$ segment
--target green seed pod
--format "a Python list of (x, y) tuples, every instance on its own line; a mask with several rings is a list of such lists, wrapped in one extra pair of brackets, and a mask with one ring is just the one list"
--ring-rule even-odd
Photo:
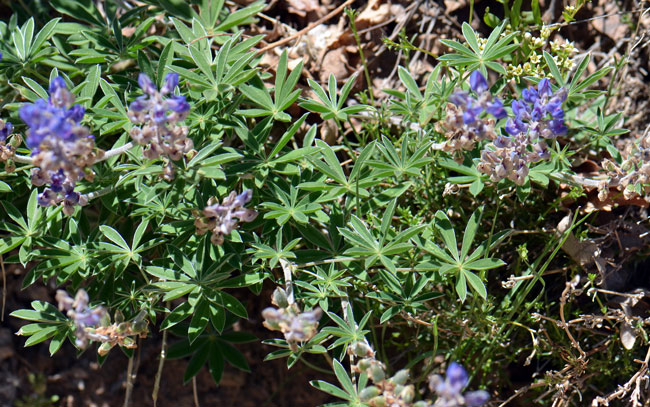
[(402, 385), (396, 385), (393, 390), (393, 393), (397, 395), (399, 395), (402, 391), (404, 388), (404, 386)]
[(105, 342), (100, 345), (98, 349), (98, 354), (101, 356), (108, 354), (112, 347), (111, 343), (107, 342)]
[(116, 330), (119, 333), (123, 333), (128, 331), (130, 327), (130, 324), (127, 322), (121, 322), (123, 323), (119, 323)]
[(366, 358), (361, 360), (360, 360), (357, 365), (360, 371), (364, 371), (368, 370), (371, 366), (371, 363), (372, 359)]
[(382, 367), (378, 364), (373, 364), (370, 368), (370, 376), (372, 380), (376, 383), (380, 382), (385, 379), (385, 373)]
[(115, 312), (114, 317), (114, 321), (119, 324), (120, 323), (124, 322), (125, 318), (124, 315), (121, 310), (117, 309)]
[(407, 404), (412, 402), (415, 396), (415, 392), (414, 387), (413, 385), (409, 385), (405, 387), (404, 388), (399, 394), (402, 400)]
[(375, 407), (385, 407), (386, 405), (386, 401), (384, 397), (382, 396), (379, 396), (375, 397), (369, 401), (370, 406)]
[(369, 386), (369, 387), (364, 388), (359, 394), (361, 401), (367, 401), (379, 395), (379, 390), (377, 387), (373, 386)]
[(397, 385), (404, 385), (409, 377), (409, 373), (408, 369), (403, 369), (399, 371), (390, 379), (392, 383), (396, 384)]
[(370, 347), (365, 343), (363, 342), (355, 342), (354, 346), (353, 344), (352, 350), (354, 354), (355, 355), (359, 357), (366, 357), (371, 351)]
[(414, 403), (412, 407), (427, 407), (429, 406), (426, 401), (419, 401), (415, 403)]
[(272, 302), (273, 304), (280, 308), (286, 308), (289, 306), (288, 299), (287, 295), (284, 289), (278, 287), (273, 291)]
[(132, 328), (133, 332), (138, 333), (142, 333), (147, 332), (147, 325), (148, 325), (146, 321), (137, 321), (132, 324)]

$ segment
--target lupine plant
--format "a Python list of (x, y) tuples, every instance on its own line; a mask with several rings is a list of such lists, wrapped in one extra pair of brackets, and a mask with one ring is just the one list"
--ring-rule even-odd
[[(36, 30), (38, 18), (0, 22), (1, 52), (0, 160), (6, 164), (0, 175), (0, 263), (24, 266), (23, 286), (44, 285), (58, 289), (51, 302), (38, 300), (10, 315), (30, 322), (17, 331), (29, 347), (48, 340), (51, 355), (65, 346), (105, 359), (116, 346), (132, 359), (135, 347), (160, 346), (159, 382), (166, 357), (189, 359), (182, 380), (191, 381), (204, 366), (218, 384), (228, 365), (249, 371), (249, 363), (237, 345), (259, 340), (238, 322), (249, 319), (267, 334), (268, 360), (286, 358), (288, 369), (304, 361), (304, 367), (333, 374), (311, 384), (332, 397), (332, 405), (378, 407), (472, 407), (498, 405), (513, 395), (555, 406), (614, 391), (613, 381), (635, 374), (615, 338), (621, 321), (644, 333), (647, 322), (637, 315), (622, 317), (607, 308), (595, 273), (575, 279), (587, 264), (598, 264), (598, 250), (576, 261), (568, 246), (587, 234), (579, 208), (566, 206), (596, 190), (601, 202), (620, 192), (625, 199), (647, 199), (650, 183), (648, 137), (619, 152), (613, 139), (627, 133), (618, 127), (621, 115), (603, 113), (607, 96), (597, 81), (617, 71), (607, 66), (586, 75), (590, 56), (574, 61), (566, 47), (550, 45), (561, 61), (543, 48), (553, 32), (531, 27), (542, 22), (537, 1), (527, 15), (519, 2), (504, 2), (507, 18), (501, 21), (486, 11), (491, 29), (483, 40), (467, 22), (462, 25), (462, 39), (441, 41), (450, 51), (434, 60), (436, 67), (423, 84), (402, 65), (397, 70), (402, 87), (386, 90), (385, 103), (358, 103), (356, 74), (342, 82), (331, 74), (326, 85), (302, 77), (303, 64), (283, 51), (270, 71), (260, 68), (261, 37), (244, 34), (266, 5), (258, 1), (231, 13), (222, 3), (205, 0), (190, 3), (150, 0), (147, 6), (130, 8), (118, 1), (100, 12), (93, 3), (58, 0), (49, 12), (61, 15)], [(599, 174), (586, 176), (572, 171), (585, 140), (604, 164)], [(579, 322), (589, 323), (581, 309), (601, 316), (609, 331), (600, 336), (571, 334)], [(511, 373), (526, 366), (537, 359), (536, 382), (518, 393)], [(329, 120), (340, 130), (340, 138), (331, 141), (322, 135)], [(560, 209), (573, 212), (569, 226), (556, 229)], [(588, 288), (593, 301), (570, 302)], [(261, 315), (248, 315), (254, 302), (263, 304)], [(399, 45), (408, 52), (414, 47), (405, 42)]]

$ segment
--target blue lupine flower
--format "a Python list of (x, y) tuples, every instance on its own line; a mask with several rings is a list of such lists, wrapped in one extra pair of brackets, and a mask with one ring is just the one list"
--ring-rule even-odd
[(55, 205), (63, 201), (64, 213), (71, 214), (76, 204), (85, 205), (88, 201), (74, 190), (75, 183), (84, 177), (91, 181), (95, 174), (89, 169), (102, 153), (95, 149), (94, 138), (86, 127), (81, 125), (85, 110), (83, 106), (74, 105), (75, 97), (68, 89), (64, 79), (60, 76), (53, 79), (49, 86), (49, 97), (24, 106), (19, 109), (19, 115), (29, 128), (26, 139), (27, 146), (31, 149), (35, 168), (32, 169), (32, 183), (37, 186), (50, 185), (38, 198), (38, 202), (43, 206)]
[(564, 122), (564, 112), (562, 105), (567, 96), (566, 89), (561, 89), (554, 93), (549, 80), (545, 78), (538, 83), (537, 89), (530, 87), (522, 91), (519, 100), (513, 100), (511, 106), (514, 117), (508, 119), (505, 126), (506, 134), (497, 136), (493, 141), (491, 146), (487, 146), (481, 153), (481, 161), (477, 167), (480, 172), (490, 175), (491, 179), (496, 182), (507, 177), (518, 185), (523, 185), (529, 172), (528, 165), (537, 161), (550, 158), (550, 152), (546, 140), (555, 138), (567, 132)]
[(463, 118), (466, 125), (470, 125), (477, 121), (480, 115), (484, 112), (493, 116), (497, 119), (506, 118), (506, 112), (500, 99), (493, 97), (489, 90), (487, 81), (483, 75), (478, 71), (474, 71), (470, 76), (470, 87), (477, 94), (476, 98), (470, 96), (468, 92), (463, 91), (457, 92), (449, 98), (450, 101), (464, 110)]
[(566, 89), (562, 88), (553, 94), (550, 82), (546, 77), (538, 83), (537, 90), (531, 87), (522, 91), (521, 100), (514, 100), (512, 103), (512, 109), (515, 117), (508, 119), (506, 126), (506, 131), (510, 134), (514, 136), (524, 133), (528, 133), (531, 139), (541, 138), (550, 139), (566, 133), (567, 128), (564, 124), (564, 112), (562, 105), (568, 95)]
[[(187, 127), (176, 124), (185, 119), (191, 108), (184, 96), (171, 94), (178, 85), (179, 79), (176, 73), (167, 74), (163, 85), (159, 91), (151, 79), (145, 73), (139, 73), (138, 82), (144, 94), (131, 103), (128, 114), (132, 122), (143, 125), (142, 128), (136, 127), (132, 128), (130, 132), (131, 137), (136, 143), (147, 146), (143, 153), (148, 159), (154, 159), (162, 156), (167, 160), (177, 160), (193, 149), (193, 141), (187, 137), (188, 131)], [(170, 162), (167, 162), (164, 174), (165, 179), (171, 179), (173, 175), (173, 168)]]
[(212, 232), (211, 240), (213, 244), (221, 245), (224, 241), (224, 236), (231, 234), (236, 227), (239, 221), (244, 222), (251, 222), (257, 217), (258, 213), (253, 209), (246, 208), (243, 206), (252, 199), (252, 190), (246, 190), (238, 195), (233, 191), (220, 204), (211, 198), (207, 205), (203, 211), (203, 216), (196, 216), (195, 224), (198, 235), (202, 235), (209, 231)]
[(5, 122), (1, 120), (0, 121), (0, 142), (4, 142), (7, 138), (8, 136), (12, 134), (13, 130), (13, 125), (9, 122)]
[(165, 82), (159, 92), (151, 79), (145, 73), (140, 73), (138, 79), (138, 83), (145, 94), (137, 98), (130, 106), (130, 116), (132, 121), (136, 123), (144, 123), (153, 122), (161, 126), (170, 123), (178, 122), (183, 120), (189, 111), (190, 107), (184, 96), (177, 95), (165, 96), (172, 92), (178, 84), (178, 74), (174, 73), (167, 74), (165, 78)]
[(446, 118), (441, 130), (445, 133), (448, 139), (443, 150), (450, 152), (458, 152), (464, 150), (472, 150), (478, 141), (496, 137), (494, 130), (494, 119), (481, 116), (490, 115), (499, 120), (507, 116), (501, 100), (495, 97), (490, 93), (487, 81), (479, 71), (475, 71), (470, 76), (469, 80), (471, 88), (475, 96), (466, 91), (457, 91), (448, 98), (453, 105), (447, 105)]
[(89, 296), (85, 290), (79, 288), (73, 300), (66, 291), (58, 289), (55, 297), (58, 303), (58, 307), (60, 311), (67, 311), (67, 316), (74, 322), (75, 326), (76, 345), (81, 348), (85, 348), (92, 337), (86, 328), (98, 326), (108, 318), (106, 309), (101, 306), (89, 308)]
[(430, 376), (429, 387), (439, 396), (433, 406), (436, 407), (458, 407), (463, 406), (474, 407), (478, 407), (484, 404), (489, 398), (489, 394), (483, 390), (468, 392), (462, 394), (463, 389), (467, 386), (469, 379), (467, 372), (461, 365), (455, 362), (451, 362), (446, 371), (446, 376), (444, 379), (438, 375)]

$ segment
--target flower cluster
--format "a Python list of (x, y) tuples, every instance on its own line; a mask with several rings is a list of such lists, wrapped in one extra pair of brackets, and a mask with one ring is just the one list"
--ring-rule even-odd
[(221, 245), (224, 241), (224, 236), (230, 234), (237, 227), (238, 221), (245, 222), (252, 222), (258, 215), (257, 211), (244, 207), (252, 198), (252, 190), (246, 190), (237, 196), (235, 191), (231, 192), (220, 204), (212, 197), (208, 202), (208, 206), (204, 208), (201, 216), (195, 211), (195, 225), (197, 234), (202, 235), (209, 231), (212, 232), (211, 240), (213, 244)]
[(295, 352), (298, 348), (297, 344), (305, 342), (309, 340), (317, 333), (319, 321), (323, 311), (319, 308), (306, 312), (301, 312), (296, 303), (288, 303), (287, 294), (283, 289), (279, 287), (274, 292), (272, 302), (278, 308), (268, 307), (262, 311), (262, 315), (265, 320), (263, 324), (267, 329), (281, 331), (289, 345), (291, 350)]
[(436, 375), (429, 376), (429, 389), (438, 396), (436, 401), (424, 400), (414, 402), (416, 393), (414, 384), (407, 384), (409, 377), (409, 371), (405, 369), (397, 371), (393, 376), (388, 377), (384, 364), (376, 360), (374, 352), (365, 342), (357, 342), (348, 347), (348, 352), (356, 356), (362, 357), (357, 364), (353, 365), (352, 370), (357, 373), (365, 373), (374, 384), (363, 389), (359, 395), (361, 401), (372, 407), (382, 407), (386, 406), (395, 407), (478, 407), (486, 403), (490, 395), (484, 390), (469, 392), (462, 394), (462, 390), (468, 385), (468, 375), (464, 368), (453, 361), (447, 369), (446, 378)]
[(90, 328), (94, 327), (107, 322), (108, 314), (105, 308), (101, 306), (93, 308), (89, 308), (89, 296), (85, 290), (80, 289), (72, 299), (67, 292), (63, 290), (58, 290), (55, 297), (58, 303), (58, 307), (60, 311), (67, 311), (67, 316), (72, 319), (76, 328), (75, 332), (76, 344), (79, 348), (83, 348), (87, 347), (92, 335), (90, 332)]
[(630, 144), (626, 152), (626, 159), (620, 164), (608, 159), (603, 161), (602, 166), (608, 173), (609, 181), (603, 181), (599, 187), (599, 200), (604, 201), (607, 199), (610, 187), (614, 187), (622, 191), (625, 199), (631, 199), (636, 195), (642, 196), (648, 201), (650, 201), (650, 135), (646, 135), (639, 140), (635, 145)]
[(374, 358), (374, 356), (369, 356), (360, 360), (352, 369), (357, 373), (365, 373), (374, 384), (364, 388), (359, 394), (360, 399), (372, 407), (380, 407), (384, 406), (397, 407), (425, 407), (428, 405), (426, 401), (413, 402), (416, 394), (414, 384), (406, 384), (409, 377), (409, 371), (406, 369), (400, 370), (392, 376), (387, 376), (385, 366)]
[(498, 119), (506, 117), (506, 112), (501, 101), (490, 93), (486, 79), (478, 70), (470, 75), (470, 85), (477, 97), (472, 96), (466, 91), (460, 91), (453, 94), (449, 99), (453, 104), (448, 105), (445, 122), (439, 127), (439, 131), (444, 132), (447, 140), (442, 150), (452, 153), (457, 153), (466, 150), (472, 150), (478, 141), (492, 139), (496, 136), (494, 128), (494, 119), (480, 117), (484, 112)]
[(97, 352), (103, 356), (109, 352), (112, 347), (118, 345), (128, 348), (136, 348), (136, 343), (132, 336), (147, 337), (147, 322), (143, 319), (146, 313), (142, 312), (131, 321), (125, 322), (123, 316), (120, 312), (116, 313), (115, 323), (110, 324), (110, 318), (105, 308), (101, 306), (89, 309), (89, 298), (86, 290), (80, 289), (73, 300), (65, 290), (58, 290), (55, 297), (60, 311), (66, 310), (68, 317), (72, 319), (75, 325), (76, 346), (82, 349), (86, 348), (90, 341), (101, 342)]
[(529, 171), (528, 165), (543, 159), (549, 159), (550, 153), (546, 140), (553, 139), (565, 133), (567, 129), (564, 123), (564, 112), (562, 105), (567, 96), (567, 91), (563, 88), (553, 93), (549, 79), (545, 78), (539, 82), (537, 89), (529, 88), (522, 91), (521, 100), (512, 100), (512, 111), (516, 117), (508, 119), (505, 129), (509, 135), (499, 135), (492, 142), (491, 146), (486, 147), (481, 153), (481, 161), (477, 168), (481, 172), (489, 175), (494, 182), (507, 178), (520, 186), (524, 183)]
[(48, 100), (41, 99), (32, 104), (25, 105), (19, 111), (19, 115), (29, 128), (26, 139), (27, 146), (33, 150), (31, 154), (35, 168), (32, 168), (32, 183), (36, 186), (49, 185), (38, 197), (39, 204), (43, 206), (56, 205), (63, 201), (64, 213), (72, 214), (75, 205), (84, 205), (88, 202), (86, 198), (74, 190), (76, 183), (82, 179), (92, 181), (95, 175), (90, 167), (103, 155), (102, 151), (95, 148), (94, 138), (86, 127), (80, 124), (85, 112), (82, 106), (74, 105), (75, 97), (67, 88), (63, 77), (56, 77), (50, 82)]
[(473, 407), (478, 407), (484, 404), (489, 398), (489, 394), (483, 390), (462, 393), (463, 389), (467, 386), (469, 379), (466, 371), (459, 363), (451, 362), (446, 371), (446, 375), (444, 379), (439, 375), (433, 375), (429, 377), (429, 387), (431, 391), (436, 393), (438, 398), (432, 407), (458, 407), (462, 406)]
[(139, 73), (138, 82), (144, 94), (131, 103), (128, 114), (131, 121), (142, 126), (131, 129), (130, 134), (133, 140), (138, 144), (147, 146), (144, 152), (145, 157), (152, 159), (163, 157), (167, 160), (164, 178), (170, 181), (173, 177), (173, 166), (169, 160), (178, 160), (186, 153), (190, 152), (193, 147), (193, 142), (188, 136), (188, 127), (178, 125), (178, 122), (183, 121), (189, 112), (190, 107), (184, 96), (176, 95), (172, 93), (178, 84), (178, 74), (172, 72), (166, 76), (162, 87), (159, 91), (150, 78), (145, 73)]

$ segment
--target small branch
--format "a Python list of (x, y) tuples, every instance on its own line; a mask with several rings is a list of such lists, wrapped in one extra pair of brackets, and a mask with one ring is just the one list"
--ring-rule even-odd
[(100, 190), (91, 192), (86, 195), (88, 200), (89, 201), (90, 201), (96, 198), (106, 195), (111, 192), (113, 191), (113, 186), (109, 186), (111, 187), (107, 187)]
[(193, 396), (195, 407), (200, 407), (198, 396), (198, 390), (197, 385), (196, 376), (193, 376), (192, 378)]
[(109, 159), (113, 157), (121, 154), (127, 151), (133, 147), (134, 146), (132, 142), (128, 142), (122, 146), (110, 150), (105, 152), (103, 156), (104, 157), (99, 158), (96, 162), (101, 162)]
[[(122, 146), (105, 152), (103, 156), (99, 159), (94, 162), (100, 162), (121, 154), (132, 148), (134, 146), (132, 142), (129, 142)], [(11, 159), (17, 163), (26, 164), (33, 164), (33, 158), (29, 156), (14, 155)]]
[(280, 263), (283, 270), (285, 283), (285, 288), (287, 295), (287, 300), (290, 305), (295, 303), (293, 287), (292, 276), (295, 265), (286, 261), (285, 259), (281, 258)]
[(33, 158), (28, 156), (16, 155), (14, 155), (11, 159), (17, 163), (26, 164), (32, 164), (33, 162)]
[(124, 402), (123, 407), (128, 407), (130, 400), (134, 384), (133, 382), (134, 378), (133, 369), (134, 371), (134, 361), (135, 355), (129, 358), (127, 370), (127, 378), (125, 394), (125, 398)]
[(6, 279), (6, 271), (4, 265), (3, 259), (3, 255), (0, 254), (0, 267), (2, 274), (2, 308), (0, 316), (0, 321), (4, 321), (5, 308), (7, 292)]
[(161, 347), (160, 358), (157, 372), (155, 377), (154, 386), (152, 394), (152, 398), (154, 403), (154, 407), (158, 406), (157, 405), (158, 394), (162, 375), (163, 368), (166, 358), (166, 347), (167, 337), (168, 331), (163, 329), (163, 334)]

